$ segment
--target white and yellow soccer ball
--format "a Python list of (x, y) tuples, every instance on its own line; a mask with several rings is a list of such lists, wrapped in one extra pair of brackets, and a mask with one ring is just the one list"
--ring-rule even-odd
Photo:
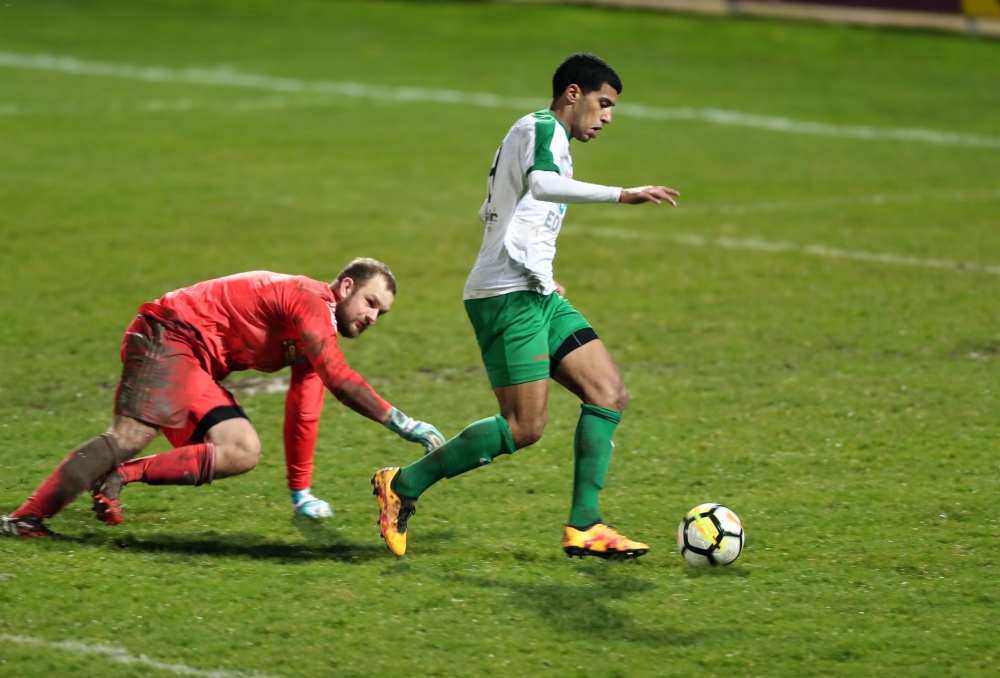
[(678, 545), (682, 555), (691, 565), (700, 566), (729, 565), (738, 558), (743, 548), (745, 535), (741, 520), (729, 509), (717, 503), (704, 503), (690, 510), (679, 525), (677, 536)]

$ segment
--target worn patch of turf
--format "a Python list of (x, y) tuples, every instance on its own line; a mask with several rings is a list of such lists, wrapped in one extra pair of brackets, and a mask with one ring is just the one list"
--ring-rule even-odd
[[(597, 143), (574, 147), (577, 177), (617, 185), (663, 182), (682, 190), (682, 208), (572, 206), (560, 242), (556, 276), (608, 344), (632, 395), (602, 505), (607, 520), (653, 548), (638, 564), (568, 561), (557, 546), (569, 503), (576, 402), (553, 391), (546, 435), (538, 445), (428, 492), (411, 524), (410, 553), (398, 561), (381, 544), (368, 480), (375, 468), (410, 461), (419, 451), (329, 399), (318, 446), (315, 492), (333, 504), (337, 517), (320, 527), (291, 522), (281, 454), (281, 394), (242, 397), (265, 446), (261, 464), (253, 473), (198, 489), (128, 487), (124, 525), (105, 529), (81, 500), (51, 522), (64, 537), (47, 542), (0, 541), (0, 635), (109, 645), (168, 664), (280, 676), (448, 675), (617, 676), (996, 675), (998, 643), (997, 376), (1000, 278), (992, 274), (719, 246), (711, 243), (753, 240), (1000, 265), (1000, 149), (803, 136), (693, 122), (658, 122), (618, 116)], [(140, 303), (199, 280), (258, 267), (330, 279), (348, 258), (363, 254), (387, 260), (399, 277), (400, 294), (392, 313), (357, 342), (342, 342), (350, 361), (391, 403), (452, 435), (496, 409), (461, 302), (461, 287), (480, 244), (479, 208), (492, 153), (520, 111), (263, 92), (0, 68), (0, 510), (13, 510), (70, 448), (107, 426), (122, 332)], [(966, 37), (562, 7), (470, 3), (200, 2), (14, 2), (0, 9), (0, 50), (149, 66), (219, 66), (268, 75), (546, 97), (551, 70), (564, 55), (582, 48), (605, 56), (625, 79), (623, 100), (662, 106), (706, 106), (825, 122), (1000, 135), (997, 44)], [(676, 552), (673, 533), (683, 512), (702, 501), (723, 501), (745, 520), (749, 545), (735, 566), (716, 570), (689, 569)], [(2, 641), (0, 676), (128, 676), (158, 674), (152, 667)]]

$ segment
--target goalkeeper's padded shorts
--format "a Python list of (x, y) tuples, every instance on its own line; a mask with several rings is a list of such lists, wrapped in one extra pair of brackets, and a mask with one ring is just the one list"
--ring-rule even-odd
[(123, 340), (121, 357), (124, 366), (115, 397), (115, 414), (126, 416), (159, 427), (174, 447), (203, 442), (206, 432), (216, 424), (235, 417), (248, 418), (232, 394), (218, 383), (205, 369), (196, 357), (185, 334), (172, 328), (171, 324), (140, 314), (130, 323)]

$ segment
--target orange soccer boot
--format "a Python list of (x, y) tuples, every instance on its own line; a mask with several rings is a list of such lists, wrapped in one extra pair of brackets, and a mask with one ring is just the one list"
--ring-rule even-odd
[(119, 499), (121, 490), (124, 485), (123, 477), (116, 469), (103, 479), (97, 482), (91, 490), (93, 500), (92, 508), (98, 520), (110, 526), (120, 525), (123, 519), (123, 510)]
[(598, 522), (586, 530), (582, 530), (569, 526), (565, 526), (562, 541), (562, 547), (567, 556), (577, 556), (581, 558), (586, 555), (594, 556), (606, 559), (621, 560), (638, 558), (648, 552), (649, 546), (643, 543), (630, 540), (605, 524)]
[(406, 551), (406, 531), (409, 518), (416, 510), (416, 499), (402, 497), (395, 492), (392, 486), (392, 482), (400, 471), (399, 467), (387, 467), (378, 471), (372, 479), (373, 493), (378, 499), (380, 510), (379, 524), (382, 537), (390, 551), (398, 557), (402, 557)]

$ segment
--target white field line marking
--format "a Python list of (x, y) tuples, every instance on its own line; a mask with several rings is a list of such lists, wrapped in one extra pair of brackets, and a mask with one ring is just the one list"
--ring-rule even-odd
[(243, 379), (231, 379), (223, 382), (222, 385), (229, 390), (242, 397), (248, 397), (260, 394), (288, 393), (290, 383), (289, 376), (274, 376), (272, 377), (254, 377)]
[[(932, 191), (908, 194), (876, 194), (864, 196), (837, 196), (798, 201), (748, 203), (739, 205), (711, 204), (692, 207), (685, 205), (682, 210), (669, 210), (665, 213), (676, 218), (699, 214), (739, 215), (764, 212), (834, 208), (860, 205), (877, 207), (895, 204), (915, 204), (931, 202), (979, 202), (1000, 200), (1000, 190), (991, 191), (940, 193)], [(0, 115), (54, 114), (88, 112), (185, 112), (199, 109), (227, 111), (234, 110), (268, 110), (335, 106), (336, 102), (326, 98), (310, 99), (306, 98), (292, 99), (281, 97), (236, 100), (225, 104), (200, 102), (187, 99), (168, 100), (156, 99), (135, 103), (108, 103), (104, 105), (84, 104), (42, 108), (12, 104), (0, 104)], [(631, 221), (644, 216), (638, 210), (619, 210), (608, 214), (608, 218), (617, 221)]]
[(57, 115), (68, 115), (86, 113), (155, 112), (188, 112), (200, 110), (225, 111), (274, 110), (298, 108), (315, 108), (336, 106), (338, 102), (327, 97), (290, 99), (285, 97), (272, 97), (236, 100), (229, 102), (207, 102), (188, 99), (155, 99), (137, 102), (109, 102), (102, 104), (88, 103), (84, 104), (68, 103), (52, 106), (36, 106), (11, 103), (0, 103), (0, 116)]
[(665, 240), (693, 246), (715, 246), (730, 249), (738, 249), (771, 252), (792, 252), (828, 258), (841, 259), (960, 271), (964, 270), (996, 275), (1000, 275), (1000, 265), (996, 265), (916, 257), (896, 254), (846, 250), (818, 245), (800, 245), (784, 241), (769, 241), (761, 239), (741, 239), (724, 237), (712, 238), (688, 234), (652, 234), (613, 228), (577, 228), (572, 230), (564, 229), (567, 233), (579, 233), (599, 237), (629, 240)]
[[(414, 87), (394, 87), (345, 82), (277, 77), (239, 72), (225, 68), (187, 68), (149, 67), (88, 61), (42, 54), (24, 54), (0, 51), (0, 67), (45, 70), (73, 74), (113, 77), (145, 81), (209, 85), (288, 92), (308, 92), (395, 101), (428, 102), (486, 107), (536, 110), (549, 103), (544, 99), (509, 97), (494, 94)], [(991, 148), (1000, 148), (1000, 137), (985, 136), (915, 128), (881, 128), (866, 126), (850, 126), (804, 121), (710, 108), (670, 108), (624, 103), (616, 107), (616, 112), (627, 116), (655, 120), (675, 120), (696, 121), (790, 133), (872, 140), (914, 141), (936, 144)]]
[(141, 665), (182, 676), (194, 676), (202, 678), (270, 678), (260, 673), (247, 674), (240, 672), (221, 670), (203, 670), (192, 668), (182, 664), (168, 664), (154, 660), (142, 654), (136, 656), (119, 647), (102, 644), (90, 644), (77, 641), (49, 641), (41, 639), (19, 636), (0, 634), (0, 642), (6, 642), (24, 646), (37, 646), (58, 649), (77, 654), (90, 655), (97, 655), (117, 663), (129, 665)]

